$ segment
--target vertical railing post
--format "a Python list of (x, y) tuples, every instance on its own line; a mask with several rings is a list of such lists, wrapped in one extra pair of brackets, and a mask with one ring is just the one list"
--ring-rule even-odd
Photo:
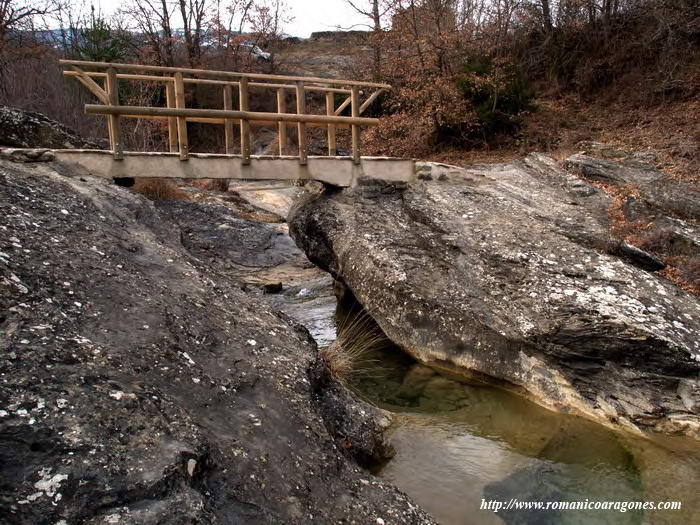
[[(298, 122), (299, 158), (300, 164), (305, 165), (308, 161), (308, 153), (306, 131), (306, 124), (302, 122)], [(306, 100), (304, 84), (302, 81), (296, 81), (297, 115), (302, 115), (306, 113)]]
[[(177, 119), (174, 117), (168, 117), (167, 121), (168, 123), (168, 144), (170, 152), (178, 152), (178, 146)], [(175, 89), (174, 82), (168, 81), (165, 86), (166, 90), (166, 104), (168, 108), (175, 108), (176, 104)]]
[[(354, 123), (351, 127), (352, 143), (352, 152), (353, 162), (356, 164), (360, 164), (361, 157), (360, 148), (360, 127)], [(360, 117), (359, 86), (351, 86), (351, 117)]]
[[(334, 156), (337, 154), (336, 139), (336, 126), (333, 124), (328, 124), (327, 129), (328, 153), (329, 156)], [(334, 92), (326, 92), (326, 114), (329, 116), (334, 116), (335, 109), (334, 96)]]
[[(109, 123), (111, 147), (113, 154), (115, 160), (123, 160), (123, 148), (120, 121), (119, 115), (109, 115)], [(119, 90), (116, 70), (111, 67), (107, 69), (106, 85), (106, 89), (110, 105), (115, 106), (119, 105)]]
[[(179, 151), (181, 160), (188, 160), (189, 156), (189, 152), (186, 117), (177, 117), (178, 143)], [(181, 71), (174, 74), (174, 84), (176, 108), (181, 109), (185, 109), (185, 92), (183, 78)]]
[[(113, 150), (113, 146), (114, 140), (112, 129), (111, 120), (108, 115), (106, 119), (110, 149)], [(104, 83), (104, 90), (106, 94), (107, 92), (108, 87), (107, 83), (108, 81), (106, 77), (105, 76)], [(107, 104), (108, 102), (111, 106), (111, 103), (109, 99), (109, 95), (106, 97), (108, 97)]]
[[(241, 144), (241, 149), (242, 163), (245, 165), (250, 164), (251, 147), (250, 142), (250, 122), (245, 118), (241, 118), (240, 122)], [(241, 77), (239, 85), (240, 111), (249, 112), (249, 100), (248, 81), (247, 77)]]
[[(225, 119), (224, 123), (225, 135), (225, 150), (226, 154), (234, 154), (234, 149), (233, 124), (233, 120), (229, 119)], [(223, 104), (225, 110), (233, 110), (233, 90), (231, 85), (226, 85), (223, 89)]]
[[(287, 126), (285, 122), (281, 121), (278, 124), (278, 133), (279, 153), (280, 157), (284, 155), (287, 142)], [(286, 92), (284, 88), (277, 88), (277, 107), (278, 113), (286, 113)]]

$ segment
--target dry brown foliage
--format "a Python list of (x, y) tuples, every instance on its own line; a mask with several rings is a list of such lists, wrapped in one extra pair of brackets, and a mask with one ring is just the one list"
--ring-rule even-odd
[(680, 277), (692, 287), (696, 293), (700, 293), (700, 260), (687, 258), (678, 265)]
[(675, 257), (692, 256), (692, 250), (673, 230), (667, 229), (654, 229), (656, 230), (645, 231), (638, 235), (634, 239), (634, 244), (643, 249), (652, 253), (662, 256)]
[(575, 95), (568, 95), (560, 98), (540, 98), (535, 102), (539, 109), (527, 117), (520, 152), (538, 151), (547, 152), (555, 156), (567, 156), (579, 150), (578, 144), (583, 141), (600, 142), (623, 151), (653, 151), (660, 158), (657, 167), (672, 178), (700, 184), (700, 147), (697, 142), (700, 135), (700, 99), (668, 102), (658, 106), (633, 106), (623, 100), (616, 102), (586, 101)]
[(190, 200), (189, 194), (181, 189), (171, 180), (164, 178), (137, 178), (132, 189), (142, 194), (150, 200)]
[(681, 288), (696, 295), (700, 295), (700, 260), (684, 257), (679, 257), (672, 260), (675, 265), (670, 265), (659, 273), (675, 283)]

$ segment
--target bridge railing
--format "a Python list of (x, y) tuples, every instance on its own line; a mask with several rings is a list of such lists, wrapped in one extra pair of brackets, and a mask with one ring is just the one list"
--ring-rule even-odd
[[(327, 127), (328, 155), (336, 156), (336, 128), (351, 128), (352, 158), (356, 164), (360, 164), (361, 154), (360, 129), (364, 126), (376, 126), (379, 119), (360, 116), (382, 92), (392, 88), (386, 84), (337, 79), (232, 72), (144, 65), (65, 60), (60, 60), (66, 69), (62, 74), (76, 79), (92, 93), (101, 104), (86, 104), (85, 112), (91, 114), (107, 116), (110, 147), (116, 160), (123, 160), (123, 145), (120, 118), (135, 118), (167, 120), (169, 152), (179, 152), (180, 160), (188, 160), (189, 152), (187, 122), (193, 122), (224, 125), (226, 154), (234, 154), (234, 125), (240, 126), (240, 153), (243, 164), (249, 164), (251, 156), (251, 125), (268, 125), (276, 123), (278, 128), (279, 155), (284, 156), (287, 142), (287, 126), (296, 124), (298, 131), (298, 159), (301, 164), (307, 164), (308, 153), (306, 127), (311, 126)], [(142, 81), (162, 83), (165, 90), (166, 107), (120, 105), (118, 85), (122, 81)], [(220, 87), (223, 91), (223, 108), (211, 109), (187, 108), (185, 102), (185, 84), (202, 84)], [(263, 89), (276, 91), (277, 113), (250, 111), (250, 89)], [(307, 91), (324, 92), (326, 100), (326, 115), (307, 114), (306, 96)], [(291, 91), (296, 95), (296, 113), (286, 112), (286, 94)], [(339, 106), (335, 108), (335, 96), (338, 92), (348, 96)], [(238, 109), (234, 109), (234, 87), (238, 92)], [(351, 116), (341, 116), (349, 105)]]

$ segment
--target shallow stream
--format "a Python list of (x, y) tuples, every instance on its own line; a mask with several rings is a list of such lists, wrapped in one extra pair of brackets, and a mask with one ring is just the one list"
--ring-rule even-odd
[[(700, 524), (700, 443), (685, 438), (643, 439), (616, 433), (596, 423), (546, 410), (514, 394), (488, 386), (454, 381), (415, 361), (396, 347), (389, 344), (370, 352), (359, 361), (349, 385), (359, 396), (395, 415), (389, 438), (397, 455), (374, 473), (401, 488), (443, 525), (492, 524)], [(299, 262), (264, 273), (265, 279), (275, 278), (285, 283), (282, 294), (266, 296), (270, 302), (307, 327), (320, 346), (330, 345), (336, 336), (336, 303), (331, 277), (316, 268), (299, 252)], [(681, 501), (681, 510), (648, 511), (502, 510), (496, 513), (482, 508), (484, 500), (511, 501), (600, 501), (604, 502), (651, 501)], [(284, 217), (288, 203), (273, 201), (274, 207)], [(341, 319), (354, 309), (352, 303), (338, 309)], [(261, 196), (257, 193), (254, 203), (265, 206)], [(277, 193), (268, 193), (279, 201)]]
[[(394, 346), (370, 353), (358, 366), (359, 372), (352, 384), (355, 391), (378, 406), (396, 414), (390, 438), (397, 455), (378, 471), (378, 475), (393, 482), (443, 524), (578, 524), (697, 523), (699, 504), (697, 492), (700, 468), (697, 444), (682, 439), (668, 440), (664, 445), (618, 435), (602, 426), (582, 419), (551, 412), (513, 394), (489, 386), (469, 385), (450, 380), (415, 362)], [(679, 511), (648, 512), (636, 511), (545, 511), (527, 510), (495, 512), (482, 508), (482, 501), (494, 500), (508, 502), (513, 498), (523, 501), (611, 501), (680, 500), (684, 507)]]

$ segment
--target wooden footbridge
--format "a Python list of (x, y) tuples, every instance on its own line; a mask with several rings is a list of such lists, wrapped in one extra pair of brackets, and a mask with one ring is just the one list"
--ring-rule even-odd
[[(85, 113), (106, 116), (111, 151), (93, 150), (59, 150), (55, 152), (58, 160), (78, 164), (97, 175), (115, 177), (225, 178), (253, 180), (316, 180), (340, 186), (350, 186), (360, 178), (372, 178), (390, 181), (414, 181), (414, 164), (413, 160), (378, 157), (362, 157), (361, 152), (361, 128), (378, 124), (378, 119), (361, 116), (381, 93), (392, 88), (386, 84), (336, 79), (206, 70), (130, 64), (61, 60), (65, 76), (76, 79), (94, 95), (99, 103), (85, 105)], [(167, 124), (169, 152), (126, 152), (123, 147), (121, 120), (130, 118), (160, 120)], [(165, 107), (120, 105), (119, 82), (146, 82), (163, 84)], [(223, 126), (225, 153), (192, 153), (189, 146), (187, 125), (191, 122)], [(189, 84), (199, 84), (222, 90), (223, 108), (186, 108), (185, 88)], [(251, 155), (251, 126), (277, 126), (279, 154), (274, 156)], [(307, 127), (326, 127), (328, 156), (308, 156)], [(277, 112), (250, 111), (250, 90), (272, 91), (276, 98)], [(307, 92), (325, 93), (325, 115), (311, 114), (307, 112)], [(350, 128), (351, 156), (337, 156), (337, 132), (339, 128)], [(296, 155), (288, 155), (288, 126), (296, 126), (298, 150)], [(294, 95), (297, 110), (291, 113), (285, 104), (290, 93)], [(336, 107), (335, 94), (344, 94), (345, 100)], [(235, 127), (239, 127), (240, 143), (236, 148)], [(343, 115), (349, 108), (350, 116)]]

